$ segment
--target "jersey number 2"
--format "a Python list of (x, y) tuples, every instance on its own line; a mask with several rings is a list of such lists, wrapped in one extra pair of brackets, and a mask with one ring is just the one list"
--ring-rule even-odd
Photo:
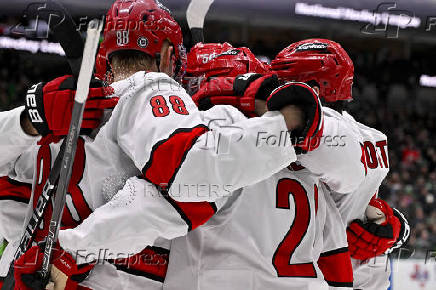
[(313, 263), (309, 263), (289, 264), (296, 249), (299, 246), (307, 231), (310, 221), (310, 205), (307, 192), (303, 186), (296, 180), (284, 178), (280, 180), (277, 186), (276, 195), (276, 207), (283, 209), (290, 209), (290, 195), (292, 195), (295, 203), (295, 217), (290, 229), (276, 250), (272, 261), (277, 273), (278, 277), (317, 277)]

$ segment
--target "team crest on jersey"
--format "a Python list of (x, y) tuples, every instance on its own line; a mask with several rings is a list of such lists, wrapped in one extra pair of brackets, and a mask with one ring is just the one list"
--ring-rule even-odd
[(321, 51), (326, 50), (326, 49), (328, 46), (328, 44), (324, 43), (304, 43), (306, 44), (302, 44), (296, 48), (295, 52), (307, 51), (312, 50), (316, 50)]
[(146, 48), (148, 45), (148, 39), (145, 37), (142, 36), (138, 38), (137, 42), (138, 46), (142, 48)]

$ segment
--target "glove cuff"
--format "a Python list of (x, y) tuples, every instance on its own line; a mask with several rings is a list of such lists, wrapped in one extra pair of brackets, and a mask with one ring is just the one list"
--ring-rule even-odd
[(274, 90), (268, 98), (267, 101), (267, 107), (269, 111), (280, 110), (286, 106), (290, 105), (294, 105), (300, 108), (304, 114), (303, 126), (291, 131), (291, 137), (293, 141), (297, 139), (297, 142), (292, 142), (297, 146), (298, 150), (297, 153), (304, 153), (316, 149), (319, 145), (319, 140), (323, 130), (323, 117), (322, 108), (318, 97), (311, 87), (304, 83), (296, 82), (290, 82)]
[(243, 96), (246, 90), (250, 85), (253, 82), (258, 79), (262, 77), (262, 75), (261, 74), (251, 73), (247, 73), (245, 74), (239, 75), (234, 79), (233, 86), (233, 90), (235, 95), (238, 96)]
[[(273, 90), (279, 87), (280, 85), (277, 75), (273, 74), (274, 75), (267, 75), (257, 79), (251, 82), (246, 90), (244, 95), (245, 97), (249, 97), (252, 99), (256, 99), (265, 100), (269, 97)], [(254, 94), (254, 97), (251, 96)]]
[(34, 85), (28, 90), (26, 95), (25, 110), (33, 126), (38, 132), (40, 135), (45, 136), (51, 133), (51, 130), (49, 129), (45, 113), (43, 95), (43, 88), (46, 83), (41, 83)]
[(398, 238), (397, 240), (391, 248), (386, 251), (386, 255), (391, 253), (395, 250), (401, 247), (408, 242), (408, 240), (410, 236), (410, 226), (407, 219), (405, 217), (400, 211), (395, 208), (392, 208), (394, 217), (397, 217), (400, 222), (401, 226)]

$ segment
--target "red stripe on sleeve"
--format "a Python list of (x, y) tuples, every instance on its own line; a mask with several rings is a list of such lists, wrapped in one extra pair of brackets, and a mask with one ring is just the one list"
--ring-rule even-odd
[(178, 212), (184, 221), (188, 224), (189, 230), (192, 230), (208, 221), (216, 211), (216, 207), (214, 203), (202, 202), (178, 202), (171, 198), (167, 193), (178, 171), (190, 150), (200, 136), (208, 131), (207, 127), (203, 125), (199, 125), (193, 128), (188, 128), (178, 129), (173, 133), (168, 138), (157, 143), (153, 148), (150, 159), (142, 170), (144, 178), (158, 187), (161, 193)]
[(22, 183), (15, 181), (11, 179), (7, 177), (0, 177), (0, 200), (11, 200), (25, 203), (29, 203), (31, 195), (31, 184)]
[(353, 272), (350, 255), (347, 247), (342, 248), (327, 252), (321, 254), (318, 261), (318, 265), (324, 276), (325, 281), (327, 282), (329, 286), (336, 287), (353, 287)]
[(142, 170), (144, 178), (162, 189), (168, 190), (177, 172), (181, 166), (187, 154), (199, 137), (209, 130), (205, 125), (199, 125), (193, 128), (182, 128), (175, 131), (166, 139), (160, 141), (154, 145), (149, 160)]
[(164, 248), (154, 247), (148, 247), (141, 252), (128, 258), (118, 259), (111, 261), (115, 266), (118, 270), (126, 272), (133, 275), (145, 277), (155, 281), (164, 282), (167, 271), (169, 260), (169, 250)]
[(173, 200), (167, 196), (167, 199), (179, 213), (183, 219), (188, 225), (190, 231), (195, 229), (205, 223), (216, 213), (217, 209), (215, 203), (203, 202), (178, 202)]

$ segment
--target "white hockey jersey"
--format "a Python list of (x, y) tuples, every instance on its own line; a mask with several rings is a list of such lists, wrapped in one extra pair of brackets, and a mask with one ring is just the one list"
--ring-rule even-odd
[[(359, 134), (361, 139), (362, 153), (363, 151), (362, 162), (365, 167), (365, 176), (363, 181), (357, 189), (346, 195), (335, 193), (333, 195), (345, 224), (349, 224), (353, 219), (364, 219), (366, 208), (371, 198), (377, 194), (379, 187), (389, 171), (389, 167), (388, 144), (386, 135), (375, 129), (358, 122), (347, 112), (343, 112), (342, 116), (345, 122), (352, 125)], [(329, 109), (334, 114), (340, 114), (330, 109)]]
[[(124, 188), (116, 195), (112, 201), (99, 208), (77, 228), (60, 232), (60, 239), (62, 246), (73, 252), (78, 249), (87, 249), (89, 253), (104, 248), (112, 252), (124, 251), (129, 252), (136, 252), (138, 243), (142, 244), (149, 234), (149, 229), (154, 227), (155, 222), (161, 223), (168, 231), (172, 229), (175, 236), (184, 234), (186, 229), (180, 228), (180, 221), (174, 213), (174, 208), (168, 205), (163, 209), (158, 206), (164, 199), (154, 187), (150, 187), (145, 181), (137, 178), (130, 178)], [(322, 177), (327, 181), (338, 180), (348, 174), (354, 174), (343, 181), (335, 183), (340, 188), (346, 189), (358, 186), (359, 179), (364, 177), (364, 165), (360, 162), (361, 154), (361, 149), (357, 136), (351, 136), (355, 133), (349, 127), (339, 124), (336, 118), (327, 117), (325, 127), (325, 134), (332, 136), (340, 133), (348, 137), (350, 141), (337, 148), (331, 148), (332, 144), (328, 142), (321, 142), (320, 147), (311, 154), (313, 160), (306, 159), (304, 164), (308, 165), (323, 162), (317, 169), (322, 168), (326, 170), (335, 166), (335, 170), (329, 170)], [(312, 269), (318, 278), (322, 277), (316, 269), (316, 263), (319, 252), (323, 250), (323, 235), (333, 235), (345, 241), (346, 246), (345, 225), (341, 229), (342, 233), (331, 231), (324, 231), (322, 226), (315, 227), (311, 224), (308, 236), (302, 246), (301, 259), (295, 255), (296, 261), (306, 260), (314, 265)], [(267, 198), (276, 195), (277, 175), (250, 187), (252, 192), (259, 188), (261, 189), (259, 193)], [(213, 220), (218, 221), (225, 220), (236, 205), (233, 197), (225, 197), (216, 200), (217, 210), (225, 203), (229, 210), (220, 210)], [(287, 219), (282, 221), (285, 225), (280, 228), (285, 233), (290, 230), (293, 215), (292, 208), (294, 204), (292, 200), (290, 207), (286, 212)], [(189, 195), (189, 199), (198, 201), (189, 204), (198, 208), (201, 201), (210, 199), (210, 195), (198, 194), (198, 190), (193, 192), (197, 193)], [(259, 223), (253, 222), (252, 226), (257, 227), (258, 231), (256, 236), (250, 239), (255, 241), (258, 236), (269, 236), (269, 232), (274, 230), (274, 227), (259, 227)], [(276, 280), (280, 287), (282, 282), (265, 269), (270, 269), (272, 262), (264, 263), (265, 259), (258, 261), (267, 274), (269, 281)], [(263, 199), (252, 198), (251, 202), (261, 209), (265, 204)], [(279, 247), (270, 238), (268, 248), (270, 252)], [(221, 118), (227, 121), (220, 125), (226, 127), (232, 125), (231, 118)], [(318, 182), (318, 176), (311, 173), (309, 180)], [(240, 174), (237, 169), (231, 168), (228, 175)], [(236, 251), (245, 246), (242, 241), (235, 245)], [(190, 151), (182, 167), (188, 165), (191, 155)], [(315, 207), (311, 203), (310, 216), (315, 216)], [(347, 158), (343, 161), (346, 166), (336, 166), (341, 158)], [(222, 110), (223, 106), (217, 106), (212, 109), (215, 113)], [(222, 258), (210, 252), (210, 260)], [(323, 284), (319, 279), (313, 278), (310, 283)], [(298, 285), (307, 285), (307, 279), (302, 279)], [(320, 216), (317, 220), (322, 223), (328, 218)], [(190, 252), (191, 248), (182, 248), (177, 251)], [(321, 197), (318, 207), (325, 208)], [(282, 175), (291, 174), (288, 169), (284, 169)], [(262, 212), (269, 213), (272, 208), (268, 207)], [(331, 201), (330, 206), (331, 210), (337, 210)], [(244, 173), (251, 172), (250, 168), (246, 167)], [(319, 238), (315, 238), (315, 231), (319, 234)], [(138, 227), (130, 227), (133, 222)], [(339, 213), (336, 218), (341, 222)], [(229, 239), (229, 244), (236, 241)], [(259, 171), (264, 168), (254, 168)], [(262, 246), (266, 247), (261, 239)], [(175, 286), (178, 283), (173, 279)], [(190, 233), (186, 239), (190, 239)], [(201, 252), (205, 255), (209, 252)], [(328, 147), (321, 150), (323, 146)], [(281, 239), (286, 235), (282, 234)], [(229, 281), (233, 281), (230, 276)]]
[[(265, 143), (256, 142), (258, 129), (273, 135), (278, 135), (287, 129), (282, 115), (272, 113), (264, 117), (244, 120), (231, 128), (221, 128), (212, 131), (207, 128), (213, 126), (205, 121), (186, 92), (174, 81), (164, 74), (139, 72), (131, 77), (113, 85), (116, 94), (121, 97), (108, 122), (104, 125), (94, 140), (84, 137), (79, 140), (66, 206), (62, 222), (65, 226), (72, 227), (82, 223), (94, 210), (107, 202), (122, 188), (127, 178), (140, 175), (146, 180), (151, 192), (157, 192), (156, 187), (166, 190), (171, 190), (173, 184), (179, 199), (187, 199), (192, 192), (190, 185), (203, 185), (205, 180), (216, 186), (211, 190), (194, 191), (205, 195), (207, 200), (214, 201), (238, 188), (257, 182), (266, 176), (272, 175), (291, 162), (295, 161), (295, 154), (291, 146), (271, 146)], [(17, 134), (19, 140), (6, 140), (0, 149), (9, 155), (0, 166), (0, 171), (20, 181), (35, 184), (33, 191), (39, 191), (44, 184), (50, 169), (59, 150), (60, 144), (35, 146), (35, 138)], [(152, 221), (147, 236), (139, 244), (133, 243), (136, 247), (133, 253), (138, 253), (148, 245), (153, 245), (158, 237), (171, 239), (205, 222), (216, 210), (216, 206), (205, 202), (206, 212), (199, 218), (189, 214), (190, 207), (181, 209), (171, 197), (165, 196), (160, 202), (159, 207), (164, 209), (170, 207), (174, 216), (171, 221), (177, 220), (178, 231), (168, 230), (158, 217)], [(203, 161), (194, 168), (182, 166), (188, 151), (191, 157)], [(19, 125), (19, 115), (23, 108), (19, 108), (3, 118)], [(231, 168), (240, 173), (241, 168), (257, 168), (249, 175), (229, 174)], [(229, 107), (221, 116), (227, 118), (235, 115), (242, 116), (237, 110)], [(2, 275), (6, 273), (10, 261), (2, 257)], [(20, 237), (15, 234), (10, 237), (12, 242)], [(14, 143), (23, 144), (22, 148), (16, 149)], [(128, 226), (134, 228), (135, 224), (130, 221)], [(125, 249), (121, 249), (118, 253), (126, 253)], [(75, 242), (87, 240), (83, 237)], [(232, 159), (227, 155), (238, 156)], [(7, 133), (9, 128), (3, 128)]]
[[(346, 112), (340, 114), (332, 110), (327, 108), (325, 112), (343, 119), (343, 122), (353, 126), (355, 131), (360, 135), (360, 141), (362, 149), (362, 163), (365, 167), (365, 176), (359, 187), (355, 190), (347, 194), (341, 194), (333, 190), (331, 194), (341, 215), (343, 223), (346, 226), (355, 219), (365, 220), (365, 211), (371, 198), (377, 194), (379, 187), (389, 171), (389, 167), (388, 144), (386, 135), (375, 129), (364, 125), (356, 121), (351, 115)], [(354, 280), (354, 288), (366, 290), (379, 290), (388, 288), (390, 272), (389, 261), (384, 255), (371, 260), (364, 262), (352, 259)], [(338, 241), (325, 241), (326, 247), (338, 247)], [(344, 227), (339, 222), (335, 228)]]
[(322, 249), (325, 206), (324, 195), (319, 189), (318, 178), (312, 176), (304, 169), (297, 171), (286, 168), (268, 179), (251, 186), (247, 186), (231, 197), (226, 205), (208, 223), (185, 236), (172, 241), (169, 267), (164, 286), (165, 290), (180, 289), (180, 285), (189, 290), (215, 290), (222, 289), (233, 290), (248, 289), (252, 290), (269, 289), (328, 289), (316, 262)]

